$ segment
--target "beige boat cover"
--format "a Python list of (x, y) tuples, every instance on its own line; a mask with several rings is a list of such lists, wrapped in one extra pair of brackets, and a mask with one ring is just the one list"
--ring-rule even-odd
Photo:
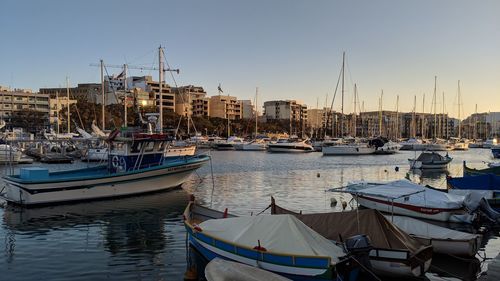
[(311, 229), (298, 219), (292, 215), (282, 214), (284, 215), (264, 215), (245, 217), (237, 217), (222, 219), (210, 219), (199, 224), (203, 234), (209, 235), (219, 240), (229, 243), (251, 248), (261, 245), (269, 252), (280, 254), (300, 256), (313, 256), (330, 257), (332, 262), (337, 263), (340, 257), (344, 257), (346, 255), (343, 249)]
[(408, 250), (414, 254), (427, 247), (394, 225), (382, 215), (379, 211), (371, 209), (367, 209), (344, 212), (317, 213), (311, 214), (301, 214), (290, 211), (280, 207), (272, 203), (271, 210), (272, 214), (293, 214), (306, 225), (328, 239), (339, 241), (339, 234), (344, 240), (355, 235), (364, 234), (369, 236), (373, 247), (381, 249), (404, 250)]
[(205, 276), (208, 281), (262, 281), (264, 280), (269, 281), (290, 281), (290, 279), (281, 276), (265, 270), (255, 267), (236, 262), (229, 261), (218, 258), (211, 260), (205, 268)]

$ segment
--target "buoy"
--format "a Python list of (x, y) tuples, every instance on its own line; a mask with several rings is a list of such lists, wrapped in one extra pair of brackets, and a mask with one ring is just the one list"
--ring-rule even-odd
[(347, 202), (345, 201), (343, 201), (341, 202), (343, 210), (345, 210), (347, 206)]
[(397, 172), (399, 172), (399, 167), (397, 165), (395, 168), (396, 173)]
[(336, 198), (331, 198), (331, 206), (336, 206), (337, 205), (337, 201)]
[(317, 173), (317, 177), (319, 178), (320, 177), (320, 173)]

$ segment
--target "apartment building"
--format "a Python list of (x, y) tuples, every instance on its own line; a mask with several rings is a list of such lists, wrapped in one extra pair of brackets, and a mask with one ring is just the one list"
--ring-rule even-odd
[(225, 119), (229, 118), (231, 120), (237, 120), (242, 118), (242, 113), (240, 100), (239, 102), (236, 97), (227, 95), (218, 95), (210, 97), (209, 106), (209, 116), (212, 117), (225, 118)]
[(172, 93), (174, 93), (176, 102), (175, 107), (175, 112), (180, 115), (186, 116), (202, 117), (206, 117), (210, 116), (210, 98), (205, 95), (207, 95), (203, 87), (190, 85), (176, 88), (172, 88)]

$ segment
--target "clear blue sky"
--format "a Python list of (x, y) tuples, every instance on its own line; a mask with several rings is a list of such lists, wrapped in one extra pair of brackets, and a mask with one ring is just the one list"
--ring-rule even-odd
[[(426, 93), (426, 111), (429, 111), (434, 85), (434, 75), (438, 76), (438, 96), (445, 92), (447, 109), (452, 115), (457, 116), (457, 80), (460, 79), (465, 113), (472, 113), (477, 102), (479, 111), (500, 111), (500, 1), (422, 0), (416, 1), (331, 1), (260, 0), (246, 1), (222, 0), (137, 1), (125, 0), (78, 1), (52, 0), (44, 1), (2, 0), (0, 4), (0, 85), (35, 89), (63, 85), (68, 75), (71, 83), (99, 82), (99, 69), (88, 65), (103, 59), (110, 64), (137, 64), (153, 65), (159, 44), (165, 46), (167, 58), (171, 65), (181, 69), (181, 73), (176, 79), (181, 84), (202, 85), (210, 95), (216, 94), (217, 85), (221, 83), (225, 93), (244, 99), (253, 99), (255, 87), (259, 86), (260, 100), (285, 99), (299, 99), (314, 108), (319, 98), (321, 108), (328, 92), (331, 99), (341, 65), (342, 52), (347, 51), (346, 111), (352, 111), (353, 82), (358, 83), (360, 100), (364, 100), (366, 110), (376, 110), (380, 91), (384, 90), (384, 109), (395, 109), (396, 95), (400, 94), (400, 109), (410, 111), (413, 105), (413, 96), (417, 95), (417, 110), (422, 108), (422, 94)], [(338, 110), (341, 105), (336, 101), (334, 108)], [(441, 108), (441, 97), (436, 107)]]

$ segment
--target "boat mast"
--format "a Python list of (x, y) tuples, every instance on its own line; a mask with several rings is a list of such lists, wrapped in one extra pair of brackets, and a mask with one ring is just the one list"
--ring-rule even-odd
[(399, 95), (397, 95), (396, 112), (396, 123), (395, 125), (396, 129), (395, 136), (395, 140), (399, 139), (400, 135), (399, 120)]
[(444, 131), (445, 125), (445, 94), (443, 90), (442, 97), (442, 115), (440, 119), (441, 120), (440, 125), (441, 132), (440, 133), (443, 138), (445, 135)]
[(437, 80), (437, 76), (435, 76), (435, 82), (434, 89), (433, 100), (434, 118), (434, 122), (433, 126), (434, 132), (434, 139), (438, 138), (437, 137), (437, 122), (436, 105), (436, 92)]
[(474, 134), (473, 132), (474, 136), (474, 140), (478, 139), (477, 138), (477, 103), (475, 106), (474, 124), (474, 132), (473, 130)]
[(379, 100), (379, 135), (381, 138), (382, 134), (382, 103), (383, 95), (383, 91), (382, 89), (381, 94)]
[(56, 122), (57, 128), (56, 126), (57, 130), (57, 134), (61, 133), (60, 132), (60, 128), (59, 121), (60, 123), (59, 110), (60, 101), (59, 98), (59, 91), (56, 91), (56, 102), (57, 100), (56, 107), (56, 112), (57, 124)]
[(163, 132), (163, 100), (162, 96), (163, 72), (163, 50), (160, 44), (158, 51), (159, 53), (159, 125), (157, 130), (161, 133)]
[(411, 130), (412, 128), (411, 136), (414, 138), (416, 138), (416, 95), (414, 95), (414, 102), (412, 115), (412, 119)]
[(460, 80), (458, 80), (458, 117), (459, 121), (458, 128), (458, 137), (460, 140), (461, 136), (461, 113), (460, 115), (461, 107), (461, 101), (460, 84)]
[(69, 87), (69, 79), (70, 78), (66, 77), (66, 83), (67, 101), (67, 132), (69, 135), (70, 131), (70, 110)]
[(422, 109), (422, 114), (421, 129), (422, 139), (425, 139), (425, 93), (423, 94)]
[(127, 121), (127, 64), (122, 65), (124, 69), (123, 74), (124, 72), (124, 78), (123, 76), (124, 82), (124, 95), (123, 99), (124, 105), (124, 127), (127, 127), (128, 122)]
[(257, 139), (258, 129), (258, 102), (258, 87), (256, 87), (255, 102), (255, 139)]
[(101, 85), (102, 103), (102, 125), (102, 129), (104, 132), (105, 128), (105, 94), (104, 75), (104, 64), (102, 58), (100, 61), (101, 79)]
[(341, 102), (342, 102), (341, 107), (341, 137), (345, 136), (344, 135), (344, 85), (345, 67), (345, 52), (343, 52), (342, 72), (342, 80), (341, 89), (342, 93)]
[(354, 104), (353, 121), (353, 137), (356, 138), (356, 120), (357, 114), (356, 116), (356, 111), (357, 99), (356, 101), (357, 95), (357, 85), (355, 82), (354, 87)]

